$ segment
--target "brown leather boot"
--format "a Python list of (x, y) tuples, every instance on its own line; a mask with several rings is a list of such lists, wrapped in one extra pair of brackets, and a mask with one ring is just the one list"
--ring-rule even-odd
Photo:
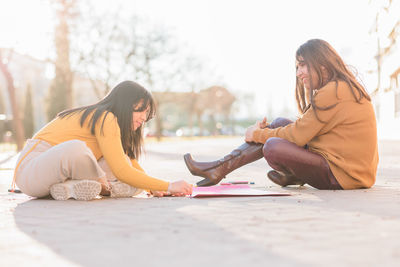
[(196, 184), (199, 186), (209, 186), (217, 184), (229, 173), (238, 168), (242, 166), (257, 160), (263, 157), (263, 151), (262, 153), (263, 144), (249, 143), (245, 143), (221, 159), (216, 161), (208, 162), (196, 162), (189, 153), (184, 155), (184, 158), (186, 165), (191, 173), (196, 176), (200, 176), (206, 178)]
[(270, 180), (275, 183), (283, 187), (285, 187), (289, 185), (304, 185), (305, 183), (296, 177), (292, 175), (288, 175), (281, 172), (274, 170), (270, 170), (267, 175)]

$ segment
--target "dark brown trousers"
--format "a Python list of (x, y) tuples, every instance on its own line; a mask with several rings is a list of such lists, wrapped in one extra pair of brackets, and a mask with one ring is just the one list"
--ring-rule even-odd
[[(334, 190), (343, 189), (334, 176), (326, 159), (319, 154), (310, 151), (305, 147), (300, 147), (291, 142), (281, 138), (274, 137), (268, 139), (263, 148), (264, 157), (272, 168), (276, 170), (284, 173), (287, 175), (292, 175), (305, 183), (310, 185), (318, 189), (323, 189)], [(281, 126), (285, 126), (293, 122), (292, 121), (284, 118), (276, 118), (268, 127), (273, 129)]]

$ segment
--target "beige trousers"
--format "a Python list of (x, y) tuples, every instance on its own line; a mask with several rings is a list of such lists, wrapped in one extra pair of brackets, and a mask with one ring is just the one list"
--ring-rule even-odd
[(69, 179), (97, 179), (106, 177), (111, 181), (118, 179), (112, 174), (111, 170), (103, 158), (98, 162), (91, 150), (87, 147), (85, 142), (78, 140), (72, 140), (64, 142), (54, 146), (44, 141), (33, 139), (29, 139), (20, 154), (15, 172), (16, 178), (15, 182), (19, 189), (24, 193), (33, 197), (44, 197), (50, 195), (50, 187), (57, 183), (61, 183)]

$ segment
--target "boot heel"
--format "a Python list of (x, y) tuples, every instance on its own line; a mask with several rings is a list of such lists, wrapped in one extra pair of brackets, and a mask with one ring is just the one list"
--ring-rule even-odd
[(205, 179), (204, 179), (196, 183), (197, 186), (202, 187), (211, 186), (215, 184), (207, 178)]
[(187, 167), (191, 174), (196, 176), (197, 175), (192, 168), (192, 165), (193, 159), (190, 153), (188, 153), (184, 155), (184, 161)]

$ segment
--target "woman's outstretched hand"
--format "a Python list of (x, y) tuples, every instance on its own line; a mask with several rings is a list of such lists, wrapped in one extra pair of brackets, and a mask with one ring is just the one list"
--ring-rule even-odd
[(159, 197), (170, 196), (171, 194), (171, 193), (164, 191), (151, 191), (151, 194), (155, 197)]
[(172, 182), (169, 184), (168, 191), (169, 192), (173, 195), (176, 196), (180, 196), (191, 195), (192, 193), (192, 185), (183, 180), (179, 180), (181, 181)]

